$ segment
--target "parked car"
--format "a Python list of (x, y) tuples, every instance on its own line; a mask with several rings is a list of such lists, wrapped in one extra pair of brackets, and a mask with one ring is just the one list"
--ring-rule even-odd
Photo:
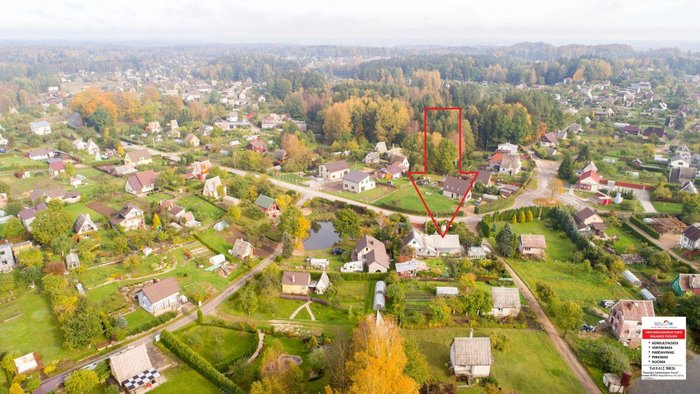
[(600, 306), (607, 308), (611, 308), (615, 305), (615, 301), (611, 300), (603, 300), (600, 302)]
[(346, 251), (342, 248), (336, 247), (331, 250), (331, 254), (335, 256), (337, 256), (341, 255)]

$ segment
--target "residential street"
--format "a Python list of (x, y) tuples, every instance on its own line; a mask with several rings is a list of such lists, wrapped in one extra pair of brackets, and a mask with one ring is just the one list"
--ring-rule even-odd
[(521, 293), (525, 298), (533, 313), (542, 326), (544, 330), (548, 335), (558, 352), (569, 366), (574, 374), (588, 393), (602, 393), (585, 368), (568, 344), (560, 335), (558, 331), (546, 314), (532, 292), (513, 269), (507, 263), (504, 259), (500, 259), (503, 264)]

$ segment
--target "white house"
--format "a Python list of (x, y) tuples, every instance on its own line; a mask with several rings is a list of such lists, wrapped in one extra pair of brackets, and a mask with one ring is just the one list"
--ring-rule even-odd
[(521, 171), (522, 165), (519, 154), (506, 154), (505, 156), (504, 154), (499, 167), (499, 173), (507, 174), (512, 175), (517, 175)]
[(145, 344), (140, 345), (114, 355), (109, 358), (109, 363), (112, 374), (120, 386), (129, 394), (141, 394), (151, 390), (159, 386), (164, 380), (161, 374), (153, 367)]
[(230, 251), (229, 249), (229, 253), (233, 256), (241, 259), (245, 259), (253, 256), (254, 252), (254, 247), (248, 242), (242, 239), (237, 239), (234, 245)]
[(350, 171), (348, 162), (344, 160), (336, 161), (320, 165), (319, 168), (319, 175), (324, 179), (330, 181), (339, 181)]
[(42, 136), (51, 134), (52, 132), (50, 124), (46, 121), (42, 120), (42, 121), (31, 122), (30, 125), (31, 132), (34, 134)]
[(114, 216), (110, 220), (111, 226), (120, 226), (125, 231), (130, 231), (139, 229), (145, 227), (144, 213), (141, 209), (131, 204), (127, 204)]
[(12, 249), (12, 245), (13, 244), (6, 240), (2, 243), (0, 243), (0, 273), (5, 273), (9, 272), (13, 270), (15, 266), (15, 262), (14, 255)]
[(137, 166), (150, 164), (153, 162), (151, 153), (146, 149), (140, 149), (128, 152), (126, 152), (124, 160), (124, 164), (129, 165)]
[(492, 309), (489, 314), (497, 317), (516, 316), (520, 313), (521, 305), (519, 291), (516, 287), (511, 288), (503, 287), (492, 287), (491, 289)]
[(668, 163), (669, 167), (674, 168), (678, 167), (679, 168), (686, 168), (690, 167), (691, 164), (689, 160), (684, 157), (680, 155), (676, 155), (671, 158)]
[(178, 282), (173, 278), (168, 278), (144, 287), (136, 293), (138, 300), (140, 306), (150, 313), (157, 316), (168, 311), (175, 310), (179, 307), (179, 303), (178, 298), (180, 294), (180, 288)]
[(331, 285), (330, 279), (325, 271), (323, 271), (321, 276), (318, 281), (312, 281), (310, 287), (315, 289), (315, 293), (322, 295)]
[(489, 337), (473, 337), (470, 332), (470, 337), (455, 337), (450, 347), (450, 361), (452, 369), (455, 375), (465, 377), (469, 379), (488, 377), (490, 374), (490, 370), (493, 360), (491, 349), (491, 341)]
[(98, 230), (97, 226), (91, 219), (89, 214), (84, 214), (80, 213), (74, 222), (73, 229), (76, 234), (80, 235)]
[(414, 229), (403, 239), (403, 246), (412, 250), (415, 256), (422, 257), (435, 257), (441, 255), (458, 255), (462, 253), (462, 248), (460, 244), (458, 235), (454, 234), (446, 234), (444, 238), (436, 233), (429, 235)]
[(688, 250), (693, 251), (700, 249), (700, 223), (694, 223), (686, 228), (682, 233), (679, 240), (679, 245), (683, 248)]
[(517, 154), (518, 148), (518, 146), (514, 144), (508, 142), (497, 145), (497, 150), (500, 151), (507, 152), (510, 154)]
[[(215, 177), (207, 179), (204, 184), (203, 190), (202, 192), (204, 196), (209, 198), (218, 199), (227, 193), (226, 186), (223, 185), (219, 176), (215, 176)], [(219, 188), (221, 185), (222, 187), (221, 193), (220, 195)]]
[(365, 266), (367, 267), (368, 272), (388, 272), (390, 265), (390, 260), (385, 247), (384, 243), (369, 235), (366, 235), (359, 239), (355, 248), (351, 254), (351, 258), (355, 261), (361, 262)]
[(148, 170), (129, 175), (125, 184), (125, 191), (130, 194), (139, 196), (148, 194), (156, 189), (157, 174), (152, 170)]
[(74, 252), (72, 252), (66, 255), (66, 268), (69, 270), (76, 269), (80, 267), (80, 260), (78, 254)]
[(361, 171), (354, 170), (349, 172), (342, 178), (343, 182), (343, 190), (350, 191), (356, 193), (360, 193), (369, 190), (374, 189), (376, 185), (374, 181), (370, 178), (369, 174)]

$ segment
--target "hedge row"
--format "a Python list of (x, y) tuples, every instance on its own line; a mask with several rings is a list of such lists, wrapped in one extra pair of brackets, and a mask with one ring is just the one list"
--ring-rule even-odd
[(235, 394), (239, 393), (243, 394), (244, 392), (239, 386), (217, 370), (214, 366), (179, 339), (173, 334), (167, 330), (163, 330), (161, 334), (161, 342), (170, 350), (194, 369), (199, 372), (217, 386)]
[(138, 334), (149, 330), (153, 328), (163, 324), (171, 320), (177, 316), (177, 312), (173, 311), (165, 313), (138, 326), (133, 327), (129, 329), (128, 334), (129, 336)]
[(327, 274), (331, 282), (337, 281), (339, 279), (350, 281), (378, 280), (385, 280), (389, 273), (381, 273), (377, 272), (373, 273), (355, 272), (328, 272)]
[(642, 220), (635, 216), (631, 216), (630, 219), (631, 222), (638, 227), (655, 239), (660, 239), (660, 234), (655, 230), (651, 227), (642, 221)]
[(220, 362), (213, 364), (214, 368), (223, 373), (227, 371), (230, 367), (232, 365), (241, 360), (246, 360), (252, 356), (256, 352), (259, 341), (259, 338), (256, 338), (257, 340), (250, 344), (249, 348), (245, 350), (242, 354)]
[(622, 221), (622, 225), (623, 229), (628, 230), (632, 236), (633, 236), (640, 241), (643, 242), (650, 247), (655, 249), (657, 250), (661, 250), (658, 246), (652, 243), (642, 234), (635, 228), (634, 228), (626, 221)]

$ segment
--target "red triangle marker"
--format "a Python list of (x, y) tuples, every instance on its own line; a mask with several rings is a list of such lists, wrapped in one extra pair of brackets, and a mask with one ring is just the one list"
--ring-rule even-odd
[[(446, 107), (442, 108), (424, 108), (424, 146), (423, 171), (409, 171), (407, 175), (432, 221), (438, 233), (444, 238), (455, 219), (459, 211), (462, 207), (478, 176), (478, 172), (466, 172), (462, 170), (463, 137), (462, 136), (462, 109), (457, 107)], [(458, 111), (459, 153), (458, 159), (459, 177), (464, 179), (468, 176), (470, 178), (468, 186), (461, 197), (461, 199), (450, 220), (444, 230), (439, 225), (433, 213), (427, 204), (417, 185), (413, 175), (426, 175), (428, 159), (427, 140), (428, 131), (427, 118), (428, 111)]]

